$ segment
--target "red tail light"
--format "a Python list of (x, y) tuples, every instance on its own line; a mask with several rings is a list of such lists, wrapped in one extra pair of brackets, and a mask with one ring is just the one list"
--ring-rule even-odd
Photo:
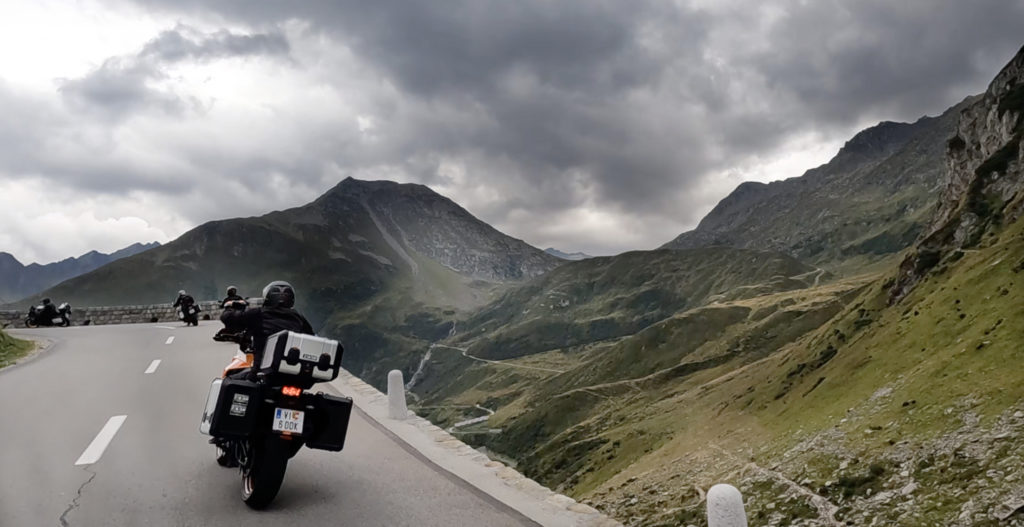
[(297, 397), (301, 395), (303, 389), (296, 387), (288, 386), (284, 386), (281, 390), (282, 394), (288, 396)]

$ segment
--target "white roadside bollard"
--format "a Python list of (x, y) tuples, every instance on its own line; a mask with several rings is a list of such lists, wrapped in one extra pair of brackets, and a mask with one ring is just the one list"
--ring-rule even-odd
[(708, 527), (744, 527), (748, 526), (741, 493), (734, 486), (727, 484), (716, 484), (706, 493)]
[(408, 411), (406, 403), (403, 378), (401, 370), (391, 370), (388, 375), (388, 388), (389, 416), (391, 419), (404, 420), (408, 417)]

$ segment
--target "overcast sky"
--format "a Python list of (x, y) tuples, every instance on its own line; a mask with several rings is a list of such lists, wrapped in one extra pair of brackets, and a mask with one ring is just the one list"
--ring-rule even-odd
[(347, 176), (425, 183), (499, 229), (539, 247), (603, 254), (656, 247), (688, 229), (741, 181), (791, 178), (828, 160), (855, 131), (883, 120), (914, 121), (980, 91), (1024, 43), (1024, 0), (677, 1), (599, 0), (390, 1), (345, 0), (282, 2), (275, 0), (4, 0), (0, 30), (0, 248), (25, 262), (47, 262), (96, 249), (109, 252), (137, 241), (168, 241), (207, 220), (260, 214), (309, 202)]

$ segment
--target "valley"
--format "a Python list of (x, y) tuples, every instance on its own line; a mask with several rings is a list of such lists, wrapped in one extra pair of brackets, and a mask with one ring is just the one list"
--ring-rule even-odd
[(168, 244), (112, 262), (40, 293), (80, 305), (163, 302), (179, 287), (215, 299), (226, 282), (252, 293), (272, 278), (290, 280), (299, 292), (298, 303), (320, 332), (345, 343), (345, 368), (382, 390), (389, 370), (403, 371), (413, 411), (541, 483), (592, 505), (631, 526), (704, 525), (705, 489), (720, 481), (734, 482), (748, 499), (748, 513), (759, 525), (1003, 525), (1024, 510), (1024, 483), (1014, 476), (1024, 423), (1024, 393), (1016, 365), (1024, 332), (1020, 273), (1024, 268), (1024, 178), (1021, 171), (1024, 59), (1022, 52), (996, 77), (985, 94), (967, 98), (942, 114), (910, 123), (883, 123), (856, 134), (828, 164), (773, 184), (743, 183), (694, 228), (656, 250), (568, 260), (507, 236), (423, 185), (347, 179), (309, 205), (259, 216), (204, 223)]

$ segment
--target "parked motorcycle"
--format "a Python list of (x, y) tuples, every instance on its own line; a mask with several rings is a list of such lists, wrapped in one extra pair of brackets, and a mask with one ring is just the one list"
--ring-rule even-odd
[[(242, 478), (242, 499), (251, 508), (262, 509), (271, 503), (280, 489), (289, 460), (304, 446), (314, 449), (339, 451), (343, 449), (353, 400), (309, 390), (314, 384), (335, 379), (338, 375), (343, 349), (336, 341), (282, 330), (268, 338), (261, 364), (255, 366), (252, 350), (237, 353), (219, 378), (212, 382), (205, 411), (200, 424), (200, 432), (212, 436), (210, 443), (215, 446), (217, 464), (226, 467), (239, 467)], [(240, 373), (250, 367), (250, 374)]]
[(42, 326), (45, 327), (59, 326), (64, 327), (72, 325), (70, 317), (72, 310), (70, 305), (66, 302), (61, 304), (47, 316), (46, 311), (46, 306), (42, 304), (30, 307), (25, 323), (26, 327), (33, 328)]

